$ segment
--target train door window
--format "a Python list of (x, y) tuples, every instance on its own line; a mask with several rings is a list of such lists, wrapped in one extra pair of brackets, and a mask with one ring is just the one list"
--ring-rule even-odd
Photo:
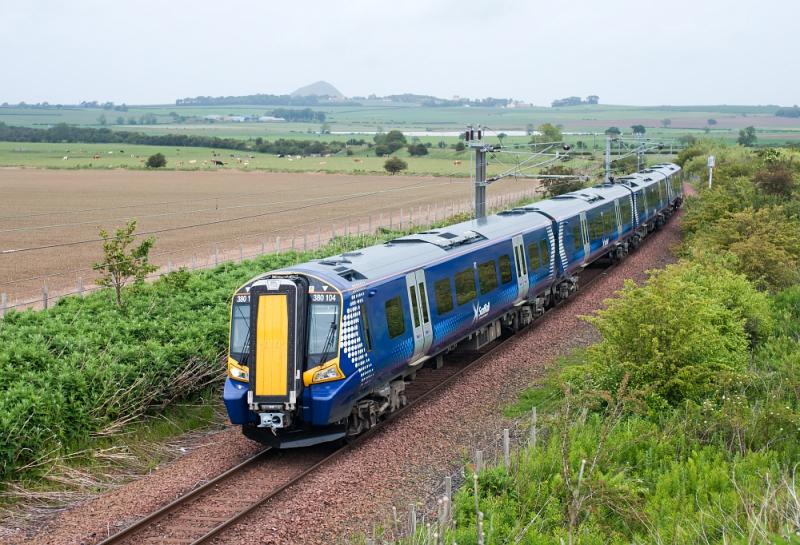
[(549, 267), (550, 259), (550, 252), (549, 243), (547, 239), (541, 239), (539, 242), (541, 259), (542, 263), (542, 266)]
[(532, 242), (532, 243), (528, 245), (528, 255), (530, 263), (530, 269), (535, 271), (540, 268), (541, 262), (538, 248), (536, 242)]
[(496, 266), (495, 260), (491, 260), (478, 265), (478, 276), (480, 291), (482, 295), (490, 292), (497, 288), (498, 284)]
[(518, 277), (524, 275), (521, 267), (519, 254), (518, 249), (515, 245), (514, 250), (516, 269)]
[(408, 288), (410, 297), (411, 305), (411, 311), (413, 324), (414, 328), (418, 328), (420, 324), (419, 311), (419, 306), (417, 296), (417, 290), (413, 285)]
[(504, 254), (500, 256), (499, 261), (499, 265), (501, 280), (502, 283), (505, 284), (512, 281), (513, 277), (511, 268), (511, 264), (510, 257)]
[(641, 191), (636, 194), (636, 204), (638, 213), (640, 217), (644, 214), (645, 210), (645, 191)]
[(423, 319), (423, 323), (425, 324), (429, 323), (428, 305), (427, 300), (427, 296), (424, 282), (419, 282), (418, 287), (421, 301), (420, 302), (422, 313)]
[(453, 298), (450, 278), (445, 278), (435, 282), (434, 287), (437, 306), (437, 311), (439, 315), (443, 315), (449, 312), (453, 309)]
[(385, 315), (387, 323), (387, 327), (390, 338), (395, 338), (401, 335), (405, 332), (405, 326), (403, 310), (400, 295), (389, 300), (385, 304)]
[(366, 306), (363, 302), (360, 306), (360, 312), (361, 316), (360, 321), (362, 329), (362, 333), (365, 340), (366, 346), (368, 351), (372, 351), (372, 339), (370, 330), (369, 325), (369, 321)]
[(477, 292), (475, 282), (474, 270), (471, 267), (456, 274), (455, 277), (456, 301), (458, 305), (462, 305), (476, 298)]
[(601, 212), (597, 212), (593, 215), (592, 215), (589, 223), (590, 235), (590, 239), (594, 240), (602, 238), (603, 232), (603, 220)]
[(572, 226), (573, 249), (576, 251), (580, 251), (582, 247), (580, 228), (579, 224), (577, 224)]

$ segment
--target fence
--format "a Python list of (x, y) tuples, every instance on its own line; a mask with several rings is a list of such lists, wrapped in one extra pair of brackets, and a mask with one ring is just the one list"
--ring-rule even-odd
[[(152, 281), (181, 268), (192, 270), (212, 268), (224, 263), (239, 262), (262, 255), (287, 251), (306, 251), (321, 248), (337, 236), (368, 234), (378, 232), (381, 228), (400, 229), (429, 225), (461, 213), (473, 212), (472, 200), (459, 200), (398, 209), (384, 213), (340, 216), (324, 228), (315, 219), (306, 224), (259, 234), (236, 237), (228, 240), (205, 243), (169, 251), (151, 253), (151, 262), (160, 267), (146, 279)], [(95, 274), (91, 267), (0, 282), (0, 318), (13, 309), (47, 309), (64, 297), (85, 295), (103, 289), (93, 283), (87, 285), (86, 280)], [(522, 191), (491, 197), (487, 201), (487, 208), (491, 210), (503, 209), (523, 199), (538, 197), (536, 188), (527, 188)], [(39, 291), (26, 286), (37, 282), (41, 282)], [(12, 293), (10, 287), (23, 286)]]

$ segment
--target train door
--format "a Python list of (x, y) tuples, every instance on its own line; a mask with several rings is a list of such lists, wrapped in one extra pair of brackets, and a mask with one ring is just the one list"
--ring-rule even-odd
[(586, 212), (581, 212), (580, 215), (581, 231), (583, 240), (584, 252), (584, 264), (588, 261), (591, 251), (590, 241), (589, 237), (587, 220), (586, 216)]
[(518, 295), (516, 301), (521, 301), (527, 298), (527, 294), (529, 289), (529, 280), (527, 263), (524, 251), (524, 243), (522, 235), (517, 235), (512, 238), (515, 266), (517, 275), (518, 289)]
[(614, 205), (616, 221), (616, 225), (618, 229), (617, 232), (617, 238), (621, 238), (623, 233), (620, 205), (619, 199), (614, 199)]
[(414, 343), (414, 351), (411, 360), (412, 362), (426, 353), (429, 349), (433, 340), (433, 334), (427, 292), (427, 287), (423, 270), (417, 270), (406, 275), (406, 282), (413, 329)]
[(251, 339), (249, 361), (254, 363), (250, 366), (249, 387), (250, 403), (296, 403), (302, 384), (300, 378), (304, 349), (306, 317), (307, 283), (302, 279), (267, 279), (263, 285), (255, 285), (250, 292), (250, 311)]

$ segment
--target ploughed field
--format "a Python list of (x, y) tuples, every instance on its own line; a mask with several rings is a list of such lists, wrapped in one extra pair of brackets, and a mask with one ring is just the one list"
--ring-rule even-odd
[[(293, 240), (298, 249), (328, 240), (334, 228), (337, 234), (377, 228), (378, 224), (398, 226), (401, 208), (405, 227), (412, 220), (417, 223), (452, 213), (453, 207), (471, 207), (472, 186), (469, 180), (431, 177), (374, 176), (226, 171), (209, 172), (91, 171), (68, 171), (0, 168), (0, 293), (6, 293), (9, 305), (40, 299), (46, 282), (49, 298), (77, 290), (80, 282), (87, 290), (97, 277), (91, 265), (101, 259), (102, 247), (98, 234), (100, 226), (112, 231), (130, 219), (138, 219), (138, 232), (160, 231), (150, 259), (158, 266), (208, 266), (226, 260), (240, 258), (275, 249), (276, 236), (282, 249), (290, 249)], [(525, 190), (533, 190), (533, 180), (523, 183), (501, 182), (489, 188), (489, 197), (510, 199)], [(6, 251), (77, 242), (92, 242), (17, 252)]]

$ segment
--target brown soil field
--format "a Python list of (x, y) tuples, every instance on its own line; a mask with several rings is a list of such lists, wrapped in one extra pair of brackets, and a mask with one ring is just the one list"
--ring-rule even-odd
[[(472, 187), (470, 179), (438, 177), (376, 176), (226, 171), (219, 172), (67, 171), (29, 169), (0, 169), (0, 293), (6, 293), (9, 305), (40, 299), (45, 282), (51, 296), (76, 290), (80, 281), (88, 288), (97, 276), (90, 266), (101, 258), (102, 247), (97, 233), (101, 227), (112, 230), (130, 219), (138, 219), (138, 232), (168, 230), (154, 235), (157, 241), (150, 257), (158, 266), (206, 266), (213, 264), (215, 250), (220, 261), (261, 253), (262, 246), (270, 252), (279, 236), (282, 249), (289, 248), (293, 238), (297, 248), (326, 241), (335, 227), (337, 234), (376, 227), (382, 217), (382, 225), (398, 225), (401, 208), (405, 224), (449, 214), (453, 207), (471, 209)], [(501, 182), (489, 188), (489, 199), (509, 199), (534, 189), (534, 183)], [(24, 250), (30, 248), (68, 243), (77, 241), (91, 242), (51, 248)]]

